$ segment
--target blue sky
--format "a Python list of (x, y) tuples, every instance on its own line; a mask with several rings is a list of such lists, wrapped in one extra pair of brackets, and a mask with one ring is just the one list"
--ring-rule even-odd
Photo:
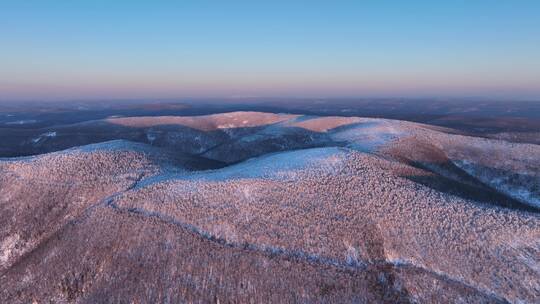
[(43, 99), (144, 98), (259, 96), (451, 96), (455, 97), (470, 96), (515, 98), (540, 98), (540, 1), (252, 1), (0, 1), (0, 99)]

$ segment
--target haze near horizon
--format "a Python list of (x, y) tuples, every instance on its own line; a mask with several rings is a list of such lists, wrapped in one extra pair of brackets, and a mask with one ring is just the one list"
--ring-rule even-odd
[(399, 3), (392, 1), (296, 1), (292, 3), (285, 1), (260, 2), (240, 1), (215, 2), (205, 1), (175, 3), (171, 1), (146, 2), (130, 1), (1, 1), (0, 13), (0, 100), (39, 100), (105, 98), (165, 98), (188, 97), (281, 96), (331, 97), (348, 96), (393, 96), (416, 97), (445, 96), (457, 97), (472, 96), (513, 99), (537, 99), (540, 95), (540, 4), (535, 1), (504, 2), (482, 1), (454, 1), (450, 2), (410, 1)]

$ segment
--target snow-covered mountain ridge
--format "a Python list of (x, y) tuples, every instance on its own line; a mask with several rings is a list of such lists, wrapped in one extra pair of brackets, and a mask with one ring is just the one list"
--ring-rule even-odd
[(28, 157), (0, 159), (0, 265), (0, 299), (5, 303), (54, 302), (152, 301), (157, 302), (224, 301), (323, 302), (461, 302), (465, 303), (534, 302), (540, 298), (540, 218), (537, 211), (540, 206), (540, 146), (454, 135), (443, 128), (395, 120), (351, 117), (321, 117), (251, 112), (236, 112), (198, 117), (153, 117), (113, 118), (39, 131), (55, 135), (28, 145), (51, 152)]

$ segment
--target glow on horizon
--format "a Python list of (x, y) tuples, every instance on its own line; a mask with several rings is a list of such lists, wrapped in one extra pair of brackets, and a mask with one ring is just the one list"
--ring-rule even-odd
[(175, 3), (171, 1), (138, 2), (133, 1), (0, 1), (0, 100), (39, 99), (146, 98), (258, 96), (487, 96), (513, 98), (540, 98), (540, 1), (455, 1), (448, 3), (429, 1), (410, 1), (399, 3), (392, 1), (296, 1), (294, 5), (284, 1), (265, 2), (231, 1), (216, 3), (201, 1)]

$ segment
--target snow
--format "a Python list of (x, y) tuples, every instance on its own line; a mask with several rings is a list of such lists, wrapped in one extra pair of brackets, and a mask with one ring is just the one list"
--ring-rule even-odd
[(57, 136), (57, 132), (55, 131), (51, 131), (42, 134), (38, 136), (40, 137), (34, 138), (32, 140), (33, 143), (37, 143), (45, 139), (49, 138), (53, 138)]
[(111, 140), (113, 141), (108, 141), (70, 148), (65, 150), (57, 151), (39, 155), (0, 158), (0, 162), (2, 161), (9, 162), (22, 162), (26, 161), (29, 162), (38, 160), (43, 157), (59, 155), (73, 154), (84, 153), (90, 153), (104, 151), (120, 151), (149, 152), (154, 148), (146, 144), (133, 142), (126, 140)]
[(17, 125), (30, 124), (38, 122), (36, 121), (38, 120), (29, 119), (27, 120), (22, 120), (7, 122), (4, 124), (9, 125)]
[(234, 124), (225, 124), (221, 125), (218, 125), (217, 128), (220, 129), (229, 129), (234, 128), (237, 126)]
[(359, 249), (355, 247), (350, 244), (346, 244), (346, 248), (345, 259), (347, 264), (351, 266), (357, 266), (360, 264), (359, 253)]
[[(186, 171), (169, 169), (160, 174), (146, 178), (139, 182), (137, 188), (147, 187), (153, 184), (161, 183), (173, 180), (214, 181), (223, 181), (231, 179), (241, 179), (260, 178), (286, 180), (294, 180), (298, 178), (300, 173), (309, 168), (333, 174), (339, 171), (347, 158), (347, 154), (351, 152), (346, 149), (335, 147), (328, 147), (326, 148), (316, 148), (284, 152), (271, 153), (260, 157), (249, 159), (238, 164), (215, 170), (192, 172), (188, 175)], [(248, 188), (242, 194), (247, 197), (252, 196)]]
[(98, 143), (77, 147), (70, 149), (64, 151), (69, 152), (89, 152), (104, 151), (102, 150), (109, 151), (142, 151), (147, 150), (152, 148), (146, 145), (141, 143), (137, 143), (125, 140), (113, 140), (110, 141)]
[(348, 142), (348, 147), (363, 152), (374, 152), (382, 146), (402, 136), (407, 133), (396, 126), (397, 122), (395, 122), (379, 119), (375, 119), (355, 124), (345, 127), (345, 130), (335, 132), (331, 136), (332, 140)]
[[(507, 175), (510, 173), (502, 174), (498, 174), (495, 169), (490, 170), (477, 165), (472, 160), (453, 160), (452, 162), (458, 167), (466, 172), (470, 175), (477, 178), (484, 183), (496, 189), (521, 202), (540, 209), (540, 198), (530, 190), (531, 185), (525, 182), (516, 183), (510, 181), (511, 176)], [(532, 179), (531, 183), (540, 182), (540, 178)]]
[(148, 132), (146, 135), (148, 141), (152, 144), (157, 138), (157, 134), (155, 133)]
[(12, 254), (15, 249), (16, 245), (20, 238), (19, 235), (15, 234), (10, 236), (9, 236), (3, 240), (2, 241), (0, 247), (0, 265), (5, 265), (8, 261)]
[[(313, 148), (268, 154), (220, 169), (194, 172), (182, 171), (177, 167), (153, 166), (149, 170), (126, 167), (135, 162), (131, 154), (156, 150), (148, 145), (116, 140), (63, 151), (54, 163), (47, 159), (37, 165), (48, 168), (53, 164), (61, 169), (37, 171), (30, 166), (9, 166), (5, 163), (0, 164), (32, 177), (35, 183), (28, 184), (28, 193), (40, 190), (36, 186), (45, 175), (34, 172), (51, 172), (74, 183), (71, 172), (92, 172), (93, 176), (106, 176), (115, 184), (117, 180), (126, 182), (125, 192), (112, 189), (100, 207), (110, 207), (137, 215), (150, 221), (155, 219), (183, 227), (211, 240), (225, 241), (228, 246), (249, 250), (257, 250), (342, 267), (359, 267), (371, 261), (371, 247), (377, 252), (376, 262), (384, 260), (396, 266), (413, 266), (450, 279), (515, 300), (514, 289), (528, 296), (526, 285), (537, 281), (538, 269), (535, 258), (538, 251), (538, 242), (531, 244), (538, 234), (537, 214), (486, 206), (436, 191), (395, 175), (391, 170), (402, 169), (401, 164), (377, 157), (338, 147)], [(356, 122), (313, 119), (311, 124), (309, 129), (291, 125), (294, 120), (265, 124), (263, 130), (244, 140), (264, 140), (291, 134), (323, 134), (323, 139), (334, 139), (323, 144), (342, 146), (347, 143), (349, 148), (379, 153), (380, 147), (414, 130), (405, 123), (379, 119), (360, 119)], [(507, 179), (501, 170), (514, 166), (513, 162), (528, 162), (532, 172), (537, 158), (525, 153), (501, 153), (500, 160), (501, 173), (489, 170), (493, 165), (481, 162), (482, 155), (476, 157), (465, 148), (471, 146), (468, 138), (458, 147), (455, 135), (443, 152), (447, 153), (452, 148), (470, 157), (460, 164), (472, 175), (482, 176), (484, 182), (524, 197), (530, 194), (525, 186)], [(21, 243), (31, 248), (16, 235), (0, 240), (0, 265), (11, 262), (25, 250), (20, 249)], [(124, 159), (115, 155), (79, 155), (83, 153), (104, 150), (132, 151), (126, 161), (104, 173), (103, 166)], [(66, 202), (77, 200), (93, 202), (91, 192), (104, 182), (97, 179), (88, 184), (88, 192), (73, 192), (73, 196), (65, 196)], [(530, 236), (512, 245), (516, 250), (503, 252), (509, 240), (514, 240), (528, 232)], [(16, 203), (17, 199), (35, 200), (30, 196), (11, 197), (3, 194), (0, 199), (16, 202), (14, 208), (27, 205)], [(500, 288), (501, 277), (518, 287)], [(376, 229), (363, 229), (365, 222), (376, 222)], [(201, 139), (188, 133), (190, 145)], [(57, 185), (49, 183), (41, 189), (48, 192)], [(83, 168), (90, 162), (98, 165), (91, 170)], [(484, 154), (492, 155), (489, 150), (479, 147)], [(250, 124), (259, 123), (254, 117), (250, 117)], [(108, 212), (96, 213), (97, 216), (109, 216)], [(502, 233), (508, 236), (502, 242), (499, 237)], [(233, 139), (229, 145), (242, 145)], [(145, 160), (139, 168), (148, 168)], [(5, 174), (7, 185), (12, 177)], [(130, 169), (126, 172), (117, 170), (125, 167)], [(166, 185), (150, 185), (171, 181)], [(239, 117), (236, 124), (246, 121)], [(145, 135), (161, 134), (149, 131)], [(229, 121), (219, 120), (221, 126)], [(450, 155), (450, 159), (464, 159)]]
[(315, 167), (332, 172), (337, 170), (346, 157), (346, 150), (336, 147), (328, 147), (326, 148), (316, 148), (269, 154), (259, 157), (247, 160), (239, 164), (201, 174), (194, 175), (195, 178), (214, 180), (223, 180), (233, 178), (259, 178), (263, 177), (268, 178), (295, 178), (297, 173), (303, 169), (311, 167)]

